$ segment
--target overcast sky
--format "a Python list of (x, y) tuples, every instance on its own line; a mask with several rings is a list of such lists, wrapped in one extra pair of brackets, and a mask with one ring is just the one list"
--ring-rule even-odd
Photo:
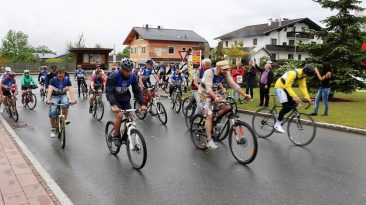
[[(222, 1), (204, 0), (104, 0), (97, 1), (80, 0), (0, 0), (1, 9), (0, 14), (0, 38), (2, 39), (8, 30), (13, 29), (25, 32), (29, 37), (31, 46), (45, 45), (59, 54), (64, 54), (66, 41), (75, 41), (82, 32), (86, 39), (87, 46), (94, 47), (97, 42), (104, 47), (112, 48), (115, 44), (117, 52), (123, 49), (122, 42), (133, 27), (148, 24), (154, 27), (158, 25), (168, 28), (193, 30), (207, 40), (212, 48), (217, 45), (216, 37), (248, 25), (266, 23), (268, 18), (288, 18), (292, 19), (306, 17), (321, 25), (320, 21), (329, 16), (331, 12), (322, 8), (311, 0), (256, 0), (226, 0)], [(366, 4), (364, 0), (361, 6), (366, 8)]]

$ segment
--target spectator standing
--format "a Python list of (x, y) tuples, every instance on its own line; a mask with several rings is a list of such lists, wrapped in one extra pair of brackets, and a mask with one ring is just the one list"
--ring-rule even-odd
[[(244, 80), (243, 80), (245, 76), (245, 70), (243, 66), (242, 68), (242, 64), (241, 62), (237, 62), (236, 67), (235, 67), (231, 70), (231, 74), (233, 78), (235, 83), (236, 83), (242, 87)], [(232, 92), (232, 96), (235, 101), (238, 101), (239, 99), (239, 93), (233, 89)]]
[(319, 72), (319, 71), (316, 67), (315, 72), (317, 77), (320, 81), (320, 87), (317, 93), (315, 100), (315, 105), (313, 113), (311, 113), (312, 116), (316, 116), (319, 108), (319, 103), (321, 98), (322, 98), (324, 105), (324, 112), (323, 116), (328, 116), (328, 98), (330, 91), (330, 80), (332, 76), (331, 68), (329, 63), (323, 63), (323, 65), (322, 72)]
[(259, 106), (263, 106), (268, 107), (269, 101), (269, 91), (274, 78), (274, 74), (272, 70), (272, 63), (271, 61), (267, 61), (267, 62), (264, 67), (264, 68), (257, 67), (260, 73), (259, 88), (260, 86), (260, 101)]

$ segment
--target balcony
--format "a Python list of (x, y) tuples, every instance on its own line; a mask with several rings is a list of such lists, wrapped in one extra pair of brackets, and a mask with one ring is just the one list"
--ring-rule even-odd
[[(270, 51), (279, 51), (290, 52), (294, 52), (295, 50), (295, 46), (281, 45), (272, 45), (268, 44), (270, 45), (266, 45), (266, 49)], [(296, 51), (299, 52), (303, 52), (303, 50), (298, 46), (296, 46)]]
[(293, 32), (287, 32), (287, 37), (290, 38), (295, 38), (295, 34), (298, 33), (296, 36), (297, 39), (314, 39), (314, 35), (312, 35), (306, 32), (295, 32), (291, 31)]

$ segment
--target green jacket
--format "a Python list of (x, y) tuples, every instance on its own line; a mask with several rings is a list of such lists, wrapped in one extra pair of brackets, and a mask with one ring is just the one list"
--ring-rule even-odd
[(21, 86), (29, 87), (31, 85), (37, 85), (37, 84), (34, 80), (32, 76), (28, 76), (28, 77), (23, 74), (23, 75), (20, 81)]

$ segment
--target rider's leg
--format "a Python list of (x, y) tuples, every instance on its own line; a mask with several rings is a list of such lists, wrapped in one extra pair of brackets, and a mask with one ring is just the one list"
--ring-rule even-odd
[(94, 101), (93, 97), (94, 98), (93, 94), (90, 93), (89, 98), (89, 113), (92, 113), (93, 105), (93, 99)]
[(81, 80), (79, 79), (77, 79), (78, 89), (78, 97), (80, 97), (80, 95), (81, 89), (80, 91), (81, 85)]
[(87, 86), (85, 78), (83, 78), (83, 83), (85, 87), (86, 91), (87, 93), (88, 91), (88, 86)]
[(211, 136), (212, 128), (212, 123), (213, 119), (211, 107), (210, 99), (205, 99), (207, 100), (206, 103), (205, 108), (206, 116), (205, 127), (207, 138), (207, 142), (206, 146), (209, 148), (216, 149), (217, 147), (217, 146), (212, 139), (212, 134)]

